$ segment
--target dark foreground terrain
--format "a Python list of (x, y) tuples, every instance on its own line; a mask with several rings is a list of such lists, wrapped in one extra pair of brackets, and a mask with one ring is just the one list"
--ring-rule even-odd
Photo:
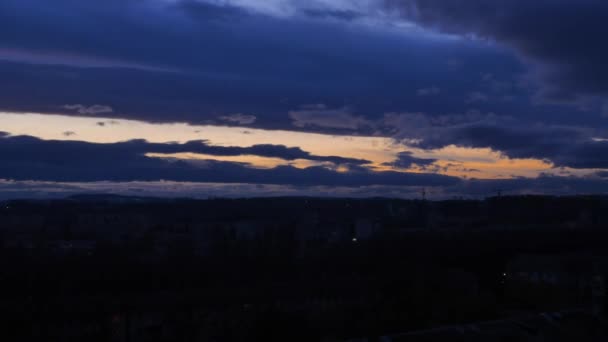
[(105, 196), (80, 196), (64, 200), (2, 202), (0, 208), (0, 308), (3, 322), (0, 339), (9, 341), (455, 341), (607, 341), (605, 284), (608, 268), (608, 198), (598, 197), (498, 197), (480, 201), (454, 201), (434, 202), (379, 199), (359, 200), (295, 198), (227, 200), (167, 200)]

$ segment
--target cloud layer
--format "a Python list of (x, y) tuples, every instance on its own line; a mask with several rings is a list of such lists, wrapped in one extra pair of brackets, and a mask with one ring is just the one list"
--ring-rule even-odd
[(436, 28), (445, 32), (454, 33), (463, 35), (470, 34), (480, 38), (490, 39), (513, 48), (530, 61), (536, 64), (535, 74), (540, 77), (543, 85), (543, 95), (554, 101), (575, 100), (583, 97), (608, 95), (608, 67), (605, 62), (608, 57), (608, 47), (603, 42), (608, 32), (605, 20), (608, 15), (608, 2), (600, 0), (539, 0), (535, 1), (517, 0), (457, 0), (453, 1), (433, 0), (387, 0), (388, 5), (398, 7), (406, 17), (428, 27)]
[[(288, 113), (301, 114), (310, 104), (322, 104), (327, 111), (347, 109), (354, 117), (379, 118), (386, 112), (407, 110), (435, 113), (466, 110), (465, 97), (477, 87), (467, 79), (472, 75), (480, 75), (494, 68), (497, 79), (513, 76), (504, 74), (521, 68), (515, 58), (477, 43), (437, 38), (414, 29), (397, 29), (380, 14), (375, 25), (344, 19), (334, 12), (358, 7), (362, 12), (376, 2), (326, 1), (317, 6), (297, 6), (297, 15), (287, 17), (266, 15), (264, 11), (250, 11), (244, 3), (209, 2), (188, 0), (82, 1), (56, 0), (52, 6), (41, 0), (8, 0), (0, 3), (0, 69), (2, 75), (0, 101), (5, 110), (81, 114), (90, 112), (91, 106), (98, 104), (112, 108), (107, 114), (112, 117), (133, 118), (150, 121), (212, 123), (238, 113), (255, 116), (256, 120), (238, 120), (240, 124), (266, 128), (322, 130), (336, 128), (305, 124), (306, 120), (295, 126)], [(442, 96), (417, 96), (420, 89), (436, 94), (440, 88)], [(76, 110), (65, 109), (66, 104), (81, 104)], [(358, 125), (348, 125), (350, 131), (359, 129)], [(379, 8), (368, 13), (381, 13)]]
[[(110, 120), (121, 118), (152, 122), (251, 127), (259, 129), (389, 137), (410, 146), (432, 151), (453, 145), (474, 148), (489, 148), (511, 158), (533, 158), (551, 162), (556, 168), (587, 169), (598, 172), (593, 180), (542, 177), (526, 180), (510, 180), (516, 189), (556, 189), (560, 180), (573, 192), (590, 187), (608, 167), (608, 47), (604, 42), (607, 32), (608, 2), (600, 0), (320, 0), (310, 1), (280, 0), (82, 0), (3, 0), (0, 5), (0, 111), (46, 113), (101, 117), (96, 124), (111, 133)], [(370, 161), (339, 156), (317, 156), (290, 144), (223, 147), (197, 140), (183, 144), (155, 144), (140, 140), (106, 145), (81, 142), (44, 141), (30, 137), (0, 137), (0, 178), (42, 181), (155, 181), (161, 179), (188, 182), (218, 182), (307, 186), (451, 186), (475, 187), (477, 183), (434, 174), (434, 158), (418, 158), (405, 151), (394, 162), (383, 165), (399, 169), (415, 167), (424, 174), (371, 171)], [(264, 171), (243, 164), (212, 161), (196, 162), (145, 157), (146, 153), (164, 154), (193, 153), (216, 156), (256, 156), (293, 161), (301, 159), (328, 166), (299, 169), (288, 165)], [(87, 140), (76, 128), (65, 126), (62, 138)]]
[(482, 114), (478, 112), (471, 112), (466, 115), (456, 115), (432, 118), (420, 113), (389, 114), (385, 119), (385, 124), (393, 128), (394, 136), (404, 140), (415, 146), (427, 149), (436, 149), (452, 145), (475, 148), (489, 148), (498, 151), (511, 158), (530, 158), (546, 160), (559, 167), (567, 167), (584, 169), (589, 168), (608, 168), (608, 140), (594, 138), (606, 136), (606, 130), (599, 128), (577, 127), (539, 123), (533, 124), (527, 124), (511, 117), (502, 117), (491, 114)]
[[(299, 185), (354, 186), (381, 185), (406, 186), (420, 185), (435, 186), (451, 184), (458, 182), (457, 178), (431, 174), (416, 174), (393, 172), (376, 172), (357, 166), (368, 163), (367, 161), (337, 157), (327, 157), (315, 156), (296, 148), (287, 148), (283, 146), (259, 145), (248, 148), (207, 146), (201, 142), (192, 142), (185, 144), (154, 144), (139, 140), (112, 144), (97, 144), (74, 141), (45, 141), (27, 136), (11, 137), (0, 137), (0, 179), (69, 182), (119, 181), (153, 181), (166, 180), (188, 182)], [(323, 167), (312, 167), (301, 169), (290, 166), (282, 166), (267, 170), (253, 168), (241, 163), (221, 162), (212, 160), (200, 161), (167, 160), (147, 157), (146, 153), (179, 153), (182, 152), (204, 153), (215, 155), (253, 155), (279, 157), (288, 160), (303, 158), (313, 160), (346, 164), (353, 166), (349, 172), (339, 172)]]

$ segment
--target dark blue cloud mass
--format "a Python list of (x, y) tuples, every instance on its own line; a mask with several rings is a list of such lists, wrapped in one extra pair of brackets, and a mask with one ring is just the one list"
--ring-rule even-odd
[[(316, 156), (297, 147), (288, 147), (281, 145), (255, 145), (248, 147), (222, 146), (212, 146), (203, 141), (190, 141), (184, 144), (172, 143), (151, 143), (144, 140), (134, 140), (113, 144), (90, 144), (83, 142), (46, 141), (49, 146), (62, 146), (62, 149), (56, 151), (61, 153), (48, 153), (43, 147), (45, 141), (31, 137), (9, 137), (6, 133), (0, 132), (0, 138), (4, 138), (0, 147), (6, 160), (21, 160), (26, 161), (30, 159), (38, 161), (60, 162), (86, 151), (85, 146), (95, 146), (97, 152), (96, 157), (108, 161), (116, 157), (125, 155), (129, 157), (149, 153), (167, 154), (186, 153), (206, 154), (216, 156), (234, 156), (253, 155), (262, 157), (277, 158), (289, 161), (303, 159), (320, 162), (327, 162), (340, 165), (364, 165), (372, 163), (367, 160), (341, 157), (337, 156)], [(68, 136), (77, 134), (67, 130)], [(33, 147), (41, 147), (38, 151)], [(20, 152), (20, 148), (25, 149)]]
[(406, 17), (416, 21), (422, 25), (457, 34), (473, 34), (481, 38), (491, 39), (513, 48), (538, 66), (535, 72), (543, 83), (543, 95), (554, 101), (571, 101), (589, 96), (608, 96), (608, 67), (605, 62), (608, 57), (608, 46), (604, 43), (608, 28), (605, 24), (608, 13), (608, 2), (601, 0), (457, 0), (453, 1), (435, 0), (385, 0), (389, 6), (399, 8)]
[[(420, 30), (395, 28), (388, 23), (370, 25), (317, 9), (290, 18), (274, 17), (245, 10), (239, 7), (190, 0), (80, 1), (57, 0), (51, 4), (41, 0), (7, 0), (0, 3), (0, 59), (1, 87), (0, 101), (4, 109), (75, 113), (62, 108), (66, 104), (105, 105), (114, 109), (110, 116), (136, 118), (151, 121), (184, 121), (200, 123), (218, 122), (218, 118), (236, 113), (254, 115), (259, 119), (249, 125), (260, 127), (300, 129), (287, 114), (310, 104), (322, 104), (331, 109), (351, 108), (354, 113), (370, 119), (379, 118), (386, 112), (412, 111), (439, 114), (464, 112), (471, 107), (470, 94), (484, 93), (484, 97), (500, 102), (474, 103), (477, 109), (538, 117), (550, 110), (530, 110), (526, 89), (518, 85), (518, 77), (524, 70), (520, 62), (508, 52), (474, 41), (441, 37)], [(441, 95), (431, 98), (419, 95), (421, 89), (441, 89)], [(551, 109), (552, 117), (573, 121), (564, 111)]]
[[(184, 144), (156, 144), (139, 140), (110, 144), (98, 144), (74, 141), (46, 141), (31, 137), (24, 136), (10, 137), (0, 137), (0, 179), (66, 182), (127, 181), (156, 181), (165, 180), (187, 182), (271, 184), (286, 185), (313, 186), (319, 185), (352, 187), (374, 185), (411, 186), (418, 185), (437, 186), (458, 183), (459, 179), (453, 177), (430, 174), (421, 174), (390, 172), (375, 172), (358, 166), (368, 161), (336, 157), (325, 157), (315, 156), (299, 149), (287, 148), (283, 146), (258, 145), (247, 148), (207, 146), (200, 142), (191, 142)], [(252, 168), (246, 164), (208, 160), (187, 161), (146, 157), (145, 153), (178, 153), (190, 152), (229, 156), (247, 154), (278, 157), (290, 160), (301, 158), (320, 161), (327, 161), (352, 164), (353, 168), (347, 172), (339, 172), (323, 167), (312, 167), (301, 169), (290, 166), (280, 166), (269, 170)]]

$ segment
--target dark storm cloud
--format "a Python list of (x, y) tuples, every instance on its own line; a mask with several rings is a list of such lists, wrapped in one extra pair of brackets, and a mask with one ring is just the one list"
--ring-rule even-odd
[[(209, 160), (188, 162), (149, 158), (143, 154), (150, 152), (169, 153), (191, 151), (200, 152), (208, 148), (207, 153), (216, 147), (205, 147), (199, 142), (191, 142), (183, 145), (173, 144), (156, 144), (139, 141), (110, 144), (99, 144), (65, 141), (45, 141), (30, 137), (21, 136), (0, 138), (0, 179), (69, 182), (118, 181), (151, 181), (166, 180), (190, 182), (246, 183), (313, 186), (318, 185), (346, 186), (387, 185), (397, 186), (416, 185), (438, 186), (459, 183), (458, 178), (427, 174), (414, 174), (391, 172), (375, 172), (355, 166), (351, 172), (339, 172), (321, 167), (311, 167), (304, 169), (299, 169), (289, 166), (282, 166), (267, 170), (251, 168), (244, 164), (214, 161)], [(302, 154), (302, 150), (260, 145), (250, 149), (228, 148), (220, 148), (215, 154), (229, 155), (234, 152), (263, 155), (280, 155), (286, 158), (299, 158)], [(340, 162), (347, 159), (339, 157)]]
[(569, 166), (573, 168), (593, 168), (608, 169), (608, 141), (588, 141), (583, 143), (573, 144), (572, 143), (559, 153), (553, 156), (552, 159), (556, 164), (558, 166)]
[(305, 151), (298, 147), (288, 147), (281, 145), (254, 145), (250, 147), (234, 147), (212, 146), (204, 145), (201, 147), (199, 142), (191, 142), (181, 145), (175, 145), (155, 144), (155, 147), (150, 147), (155, 151), (163, 151), (163, 153), (176, 153), (170, 151), (173, 149), (192, 152), (205, 153), (213, 155), (224, 156), (252, 155), (278, 158), (286, 160), (291, 160), (304, 159), (322, 162), (330, 162), (336, 164), (363, 165), (372, 163), (370, 161), (361, 159), (347, 158), (336, 156), (321, 156), (313, 155)]
[(396, 139), (404, 139), (413, 145), (426, 149), (437, 149), (451, 145), (474, 148), (490, 148), (512, 158), (532, 158), (550, 161), (557, 166), (566, 166), (574, 168), (608, 168), (608, 140), (594, 139), (607, 136), (606, 129), (598, 128), (557, 125), (541, 123), (527, 124), (515, 118), (497, 116), (493, 114), (483, 114), (474, 111), (466, 114), (431, 118), (421, 113), (397, 114), (386, 115), (385, 123), (394, 127)]
[(531, 158), (548, 160), (558, 166), (565, 166), (575, 168), (608, 168), (608, 142), (602, 141), (592, 141), (590, 132), (566, 127), (556, 127), (540, 125), (530, 127), (475, 124), (456, 128), (445, 130), (443, 137), (431, 140), (427, 140), (426, 147), (454, 144), (467, 147), (488, 147), (500, 152), (512, 158)]
[(575, 100), (580, 97), (596, 95), (604, 96), (608, 95), (608, 45), (604, 43), (608, 34), (608, 27), (605, 22), (608, 17), (608, 2), (600, 0), (469, 0), (385, 0), (390, 5), (399, 7), (407, 17), (425, 26), (456, 34), (473, 34), (480, 37), (498, 41), (516, 49), (525, 57), (538, 64), (534, 71), (543, 81), (543, 95), (556, 101)]
[[(208, 145), (203, 141), (191, 141), (183, 144), (173, 143), (151, 143), (144, 140), (134, 140), (112, 144), (91, 144), (84, 142), (47, 141), (45, 146), (62, 148), (57, 151), (69, 153), (50, 154), (43, 148), (38, 152), (32, 147), (36, 146), (45, 147), (44, 142), (36, 138), (23, 136), (13, 137), (0, 136), (1, 142), (0, 151), (4, 152), (3, 156), (11, 160), (17, 160), (25, 161), (29, 158), (34, 161), (60, 162), (65, 159), (69, 159), (78, 154), (86, 155), (87, 147), (95, 147), (97, 153), (96, 156), (105, 160), (111, 160), (116, 152), (116, 158), (121, 156), (129, 158), (147, 153), (173, 154), (178, 153), (194, 153), (218, 156), (233, 156), (252, 155), (273, 158), (278, 158), (290, 161), (301, 159), (322, 162), (328, 162), (336, 164), (362, 165), (371, 164), (368, 160), (330, 156), (320, 156), (314, 155), (297, 147), (288, 147), (281, 145), (255, 145), (248, 147), (222, 146), (214, 146)], [(28, 147), (33, 149), (21, 154), (17, 150), (18, 146)], [(74, 132), (66, 132), (66, 135), (74, 135)]]
[[(405, 32), (379, 25), (372, 27), (334, 18), (345, 14), (331, 11), (288, 18), (279, 18), (252, 13), (235, 7), (214, 5), (198, 1), (162, 1), (158, 0), (124, 1), (81, 1), (5, 0), (0, 3), (0, 101), (4, 110), (75, 113), (98, 104), (111, 108), (103, 116), (135, 118), (150, 121), (183, 121), (199, 123), (227, 123), (220, 118), (240, 113), (255, 116), (255, 121), (248, 120), (246, 125), (258, 127), (323, 131), (332, 130), (321, 126), (292, 126), (287, 113), (311, 104), (323, 104), (329, 109), (351, 108), (354, 116), (379, 119), (384, 112), (408, 110), (441, 113), (447, 110), (463, 111), (469, 108), (464, 100), (469, 93), (476, 90), (482, 74), (492, 72), (498, 80), (510, 80), (522, 67), (512, 56), (474, 42), (430, 38), (419, 32)], [(441, 96), (417, 96), (418, 90), (432, 86), (441, 89)], [(524, 104), (514, 101), (503, 109), (520, 109)], [(66, 105), (79, 104), (77, 111), (65, 109)], [(524, 96), (517, 88), (511, 96)], [(450, 64), (452, 60), (460, 61), (457, 68)]]

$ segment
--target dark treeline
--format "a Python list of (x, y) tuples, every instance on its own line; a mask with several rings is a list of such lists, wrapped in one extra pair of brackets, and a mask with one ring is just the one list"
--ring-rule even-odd
[[(575, 309), (598, 313), (605, 305), (602, 295), (595, 292), (595, 278), (602, 282), (608, 271), (608, 199), (600, 197), (505, 197), (476, 201), (450, 201), (438, 202), (373, 199), (363, 200), (298, 198), (190, 200), (160, 200), (137, 198), (85, 196), (66, 200), (48, 201), (12, 201), (3, 203), (0, 212), (0, 287), (1, 305), (8, 324), (0, 334), (49, 341), (287, 341), (343, 340), (374, 337), (444, 326), (503, 319), (523, 314)], [(601, 313), (590, 318), (601, 333)]]

